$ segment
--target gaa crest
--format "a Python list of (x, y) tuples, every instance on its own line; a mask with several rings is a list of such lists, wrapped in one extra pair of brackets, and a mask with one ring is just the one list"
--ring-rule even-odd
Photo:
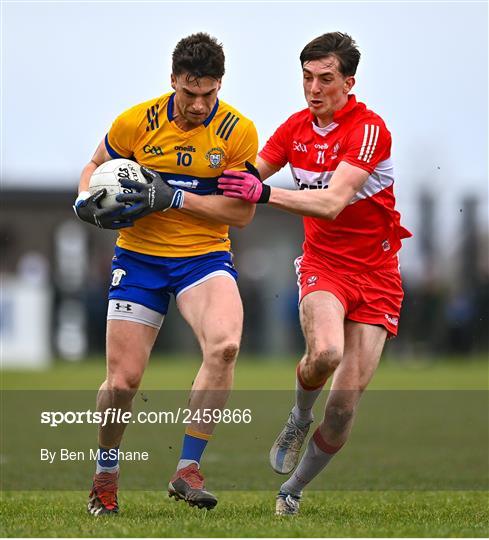
[(222, 166), (224, 159), (224, 151), (219, 147), (214, 147), (206, 153), (205, 157), (209, 162), (209, 167), (214, 168), (218, 168)]

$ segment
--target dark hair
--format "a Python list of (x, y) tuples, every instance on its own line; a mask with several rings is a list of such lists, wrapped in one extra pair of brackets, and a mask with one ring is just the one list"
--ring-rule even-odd
[(221, 79), (224, 74), (225, 70), (224, 66), (225, 60), (222, 44), (218, 43), (217, 39), (206, 33), (200, 32), (189, 36), (180, 40), (175, 47), (172, 57), (172, 73), (177, 76), (187, 72), (189, 77), (195, 78), (208, 77), (216, 79)]
[(329, 56), (334, 56), (338, 59), (340, 67), (340, 72), (345, 76), (354, 76), (360, 59), (360, 53), (354, 40), (347, 34), (339, 32), (332, 32), (321, 35), (313, 40), (305, 46), (300, 55), (301, 64), (303, 67), (305, 62), (313, 60), (317, 60)]

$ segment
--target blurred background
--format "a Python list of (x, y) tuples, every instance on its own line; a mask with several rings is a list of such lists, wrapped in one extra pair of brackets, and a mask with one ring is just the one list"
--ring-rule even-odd
[[(284, 119), (305, 106), (298, 56), (305, 43), (325, 32), (339, 30), (353, 35), (362, 53), (354, 94), (383, 117), (392, 134), (398, 208), (415, 238), (406, 241), (400, 257), (406, 293), (398, 337), (386, 346), (393, 359), (481, 355), (488, 353), (489, 260), (488, 256), (487, 3), (259, 2), (181, 2), (3, 3), (1, 9), (2, 42), (1, 103), (2, 110), (0, 248), (0, 330), (2, 366), (13, 368), (49, 365), (54, 359), (75, 362), (103, 354), (108, 283), (115, 235), (78, 222), (70, 208), (76, 195), (79, 174), (116, 116), (130, 106), (169, 91), (171, 53), (179, 38), (203, 30), (223, 41), (228, 65), (220, 97), (255, 121), (262, 145)], [(243, 351), (250, 355), (295, 356), (303, 350), (297, 307), (297, 289), (292, 260), (301, 253), (302, 225), (300, 218), (269, 208), (258, 208), (255, 220), (245, 229), (231, 231), (245, 313)], [(173, 303), (155, 347), (158, 353), (197, 354), (196, 343)], [(273, 180), (286, 187), (293, 184), (287, 167)]]

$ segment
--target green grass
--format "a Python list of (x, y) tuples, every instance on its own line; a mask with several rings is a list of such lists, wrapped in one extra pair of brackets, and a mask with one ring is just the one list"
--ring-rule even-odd
[[(477, 389), (487, 389), (489, 384), (487, 359), (480, 357), (474, 358), (452, 358), (448, 360), (419, 358), (400, 361), (383, 359), (368, 389), (411, 390), (444, 389), (468, 390)], [(79, 363), (57, 362), (52, 369), (44, 371), (23, 371), (7, 370), (0, 373), (0, 385), (2, 389), (53, 389), (62, 390), (79, 389), (97, 389), (105, 375), (105, 363), (102, 357), (87, 362)], [(298, 358), (240, 358), (236, 366), (235, 389), (265, 389), (284, 390), (294, 388), (295, 366)], [(153, 357), (144, 376), (142, 388), (147, 390), (168, 389), (176, 390), (189, 389), (193, 379), (199, 367), (199, 360), (195, 358), (165, 357)]]
[(120, 515), (95, 519), (84, 512), (86, 492), (22, 492), (3, 494), (1, 505), (3, 518), (0, 533), (8, 537), (58, 536), (73, 537), (455, 537), (486, 537), (489, 533), (487, 510), (487, 495), (479, 492), (309, 492), (303, 501), (300, 515), (295, 517), (274, 517), (274, 492), (219, 492), (220, 502), (216, 509), (210, 512), (187, 507), (184, 503), (170, 500), (163, 493), (149, 492), (127, 492), (121, 496), (122, 511)]
[[(484, 414), (473, 414), (484, 402), (484, 394), (467, 391), (488, 389), (487, 359), (422, 360), (397, 362), (387, 359), (383, 361), (371, 385), (372, 390), (455, 390), (450, 393), (420, 393), (417, 408), (409, 401), (415, 393), (399, 393), (399, 404), (395, 393), (374, 394), (363, 403), (349, 444), (312, 487), (323, 491), (307, 491), (303, 501), (300, 515), (291, 519), (273, 516), (275, 491), (229, 491), (224, 481), (231, 474), (246, 479), (250, 485), (279, 486), (282, 479), (268, 470), (264, 453), (275, 433), (275, 423), (287, 412), (282, 410), (293, 395), (295, 359), (258, 359), (241, 359), (237, 368), (235, 388), (259, 390), (269, 389), (289, 391), (273, 394), (274, 414), (254, 426), (264, 432), (259, 440), (249, 440), (248, 448), (237, 452), (228, 441), (229, 433), (221, 425), (206, 454), (208, 461), (204, 468), (210, 489), (215, 488), (221, 502), (213, 512), (200, 511), (168, 499), (163, 488), (177, 457), (182, 426), (174, 426), (175, 436), (155, 426), (153, 442), (158, 441), (165, 453), (156, 445), (151, 489), (161, 486), (161, 491), (132, 491), (120, 489), (121, 515), (110, 518), (91, 518), (85, 510), (91, 464), (84, 471), (68, 469), (49, 469), (51, 476), (62, 476), (61, 485), (88, 486), (84, 491), (3, 491), (0, 503), (0, 535), (10, 537), (388, 537), (487, 537), (489, 533), (489, 503), (486, 485), (487, 428), (484, 424)], [(94, 360), (79, 364), (57, 363), (49, 371), (5, 371), (0, 373), (2, 390), (95, 390), (105, 375), (103, 359)], [(162, 358), (154, 358), (144, 378), (143, 390), (189, 388), (199, 365), (197, 358)], [(39, 446), (35, 430), (47, 437), (36, 419), (31, 428), (11, 432), (26, 443), (13, 443), (15, 448), (27, 448), (29, 437)], [(122, 485), (129, 485), (133, 471), (128, 465), (123, 471)], [(23, 393), (13, 392), (3, 405), (22, 399)], [(128, 442), (138, 438), (136, 427), (128, 431)], [(424, 480), (426, 489), (415, 491), (406, 486), (421, 486)], [(93, 429), (88, 425), (88, 435), (79, 435), (84, 440), (90, 439)], [(2, 442), (2, 461), (10, 446)], [(58, 427), (56, 443), (66, 438)], [(173, 451), (168, 451), (170, 434), (174, 438)], [(150, 404), (154, 394), (164, 399), (166, 393), (150, 393)], [(255, 466), (251, 458), (264, 462)], [(32, 393), (32, 410), (37, 405)], [(464, 491), (450, 487), (464, 485)], [(54, 478), (45, 478), (47, 486)], [(257, 470), (262, 479), (253, 477)], [(13, 470), (22, 473), (16, 465)]]

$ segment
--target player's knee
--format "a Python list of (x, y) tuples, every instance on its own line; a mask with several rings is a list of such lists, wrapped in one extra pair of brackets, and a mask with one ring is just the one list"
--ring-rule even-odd
[(341, 351), (333, 346), (325, 347), (313, 352), (309, 353), (309, 361), (316, 375), (320, 377), (325, 377), (330, 375), (337, 368), (340, 363), (342, 358)]
[(230, 341), (223, 344), (220, 348), (219, 355), (222, 361), (226, 364), (234, 363), (237, 357), (239, 350), (239, 344), (232, 341)]
[(220, 364), (230, 365), (234, 363), (237, 357), (239, 350), (239, 343), (235, 341), (231, 340), (223, 340), (222, 342), (216, 343), (209, 347), (209, 357), (214, 361)]
[(338, 434), (343, 433), (348, 427), (354, 415), (354, 408), (349, 405), (335, 405), (327, 407), (325, 415), (325, 422), (330, 430)]
[(141, 375), (138, 373), (130, 373), (113, 374), (107, 378), (107, 384), (106, 388), (114, 394), (116, 395), (115, 397), (123, 400), (132, 399), (137, 391), (141, 381)]

